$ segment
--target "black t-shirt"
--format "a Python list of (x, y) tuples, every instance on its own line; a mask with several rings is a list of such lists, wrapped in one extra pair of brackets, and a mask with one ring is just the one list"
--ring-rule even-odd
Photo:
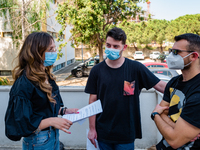
[(99, 64), (95, 65), (92, 69), (89, 76), (85, 90), (86, 93), (92, 94), (96, 94), (98, 99), (100, 99), (102, 104), (103, 112), (96, 116), (96, 127), (98, 140), (109, 143), (128, 143), (133, 142), (137, 138), (142, 138), (141, 131), (140, 113), (139, 100), (139, 95), (142, 88), (150, 89), (157, 84), (160, 80), (156, 77), (142, 64), (136, 61), (133, 61), (126, 58), (122, 66), (118, 68), (110, 68), (105, 62), (105, 60)]
[[(188, 81), (184, 82), (182, 82), (182, 75), (175, 77), (169, 81), (166, 87), (164, 94), (163, 100), (164, 100), (169, 103), (170, 103), (169, 112), (169, 117), (170, 117), (172, 121), (176, 122), (179, 117), (179, 116), (186, 121), (194, 126), (198, 128), (200, 128), (200, 74), (199, 74), (195, 76), (195, 77)], [(186, 150), (200, 149), (200, 141), (199, 139), (193, 142), (190, 142), (182, 146), (180, 149), (188, 149)], [(162, 139), (157, 146), (157, 150), (175, 150), (165, 141), (167, 140)]]
[(11, 89), (10, 94), (9, 101), (5, 116), (5, 128), (6, 136), (10, 139), (16, 141), (21, 139), (21, 137), (26, 137), (33, 133), (38, 127), (42, 119), (48, 118), (51, 117), (57, 117), (60, 107), (64, 106), (63, 105), (63, 102), (60, 95), (59, 89), (54, 80), (49, 79), (49, 83), (51, 84), (52, 88), (52, 95), (55, 100), (56, 100), (56, 104), (51, 103), (47, 97), (47, 93), (41, 90), (39, 86), (30, 81), (26, 76), (24, 70), (23, 75), (22, 75), (16, 80)]

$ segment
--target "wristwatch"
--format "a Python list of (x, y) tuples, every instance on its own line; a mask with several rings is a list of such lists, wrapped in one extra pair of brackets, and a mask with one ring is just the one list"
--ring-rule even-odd
[(153, 112), (151, 115), (151, 119), (154, 120), (156, 114), (161, 115), (157, 112)]

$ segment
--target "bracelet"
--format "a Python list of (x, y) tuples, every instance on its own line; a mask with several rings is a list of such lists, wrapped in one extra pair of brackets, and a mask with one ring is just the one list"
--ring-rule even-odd
[(65, 115), (67, 108), (68, 107), (64, 107), (64, 110), (63, 115)]
[(65, 108), (61, 108), (60, 115), (63, 116), (65, 114), (67, 107), (63, 107)]

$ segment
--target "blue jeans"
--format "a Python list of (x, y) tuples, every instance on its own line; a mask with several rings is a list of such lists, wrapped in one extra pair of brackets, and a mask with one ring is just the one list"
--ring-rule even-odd
[(59, 130), (57, 129), (53, 129), (51, 126), (49, 130), (41, 131), (37, 134), (31, 134), (30, 136), (26, 137), (23, 138), (23, 142), (22, 147), (23, 150), (58, 150), (60, 149), (59, 140)]
[(133, 143), (121, 144), (116, 144), (106, 143), (98, 141), (99, 146), (100, 150), (134, 150), (134, 141)]

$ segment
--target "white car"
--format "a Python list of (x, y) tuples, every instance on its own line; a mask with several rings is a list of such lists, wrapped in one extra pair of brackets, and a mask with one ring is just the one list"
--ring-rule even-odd
[(134, 56), (133, 56), (135, 60), (138, 59), (144, 59), (144, 55), (142, 51), (135, 51)]
[(155, 51), (150, 54), (150, 59), (157, 59), (160, 54), (160, 52), (159, 51)]

